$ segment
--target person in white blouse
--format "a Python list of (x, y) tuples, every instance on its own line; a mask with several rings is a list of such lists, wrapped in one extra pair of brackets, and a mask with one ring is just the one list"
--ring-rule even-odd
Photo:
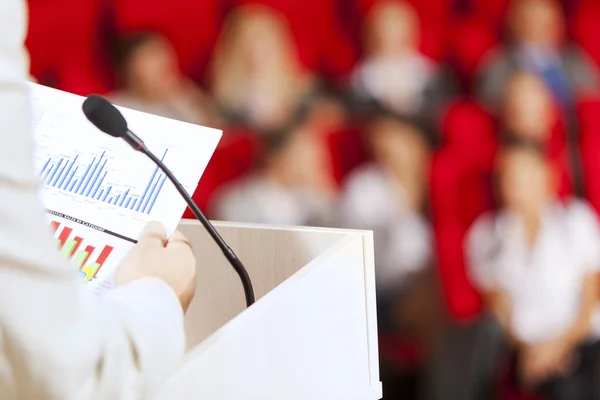
[(289, 130), (263, 137), (265, 155), (262, 166), (250, 175), (226, 185), (218, 191), (213, 212), (216, 218), (229, 221), (275, 224), (282, 225), (329, 225), (335, 198), (335, 186), (330, 169), (330, 165), (324, 139), (318, 133), (303, 127), (296, 127)]
[(425, 92), (432, 83), (438, 73), (438, 68), (434, 61), (421, 54), (418, 49), (418, 40), (419, 20), (416, 12), (409, 4), (401, 2), (382, 2), (374, 5), (368, 14), (365, 25), (364, 44), (367, 55), (365, 59), (361, 61), (353, 76), (353, 88), (361, 96), (373, 98), (388, 108), (399, 114), (410, 116), (417, 114), (425, 105)]
[(503, 204), (499, 211), (481, 216), (474, 224), (469, 233), (466, 242), (467, 263), (473, 281), (483, 294), (484, 301), (501, 327), (509, 347), (517, 353), (519, 377), (523, 384), (539, 391), (548, 399), (600, 399), (600, 386), (597, 379), (600, 373), (600, 311), (598, 307), (598, 273), (600, 265), (600, 226), (596, 215), (584, 201), (572, 199), (562, 203), (554, 197), (552, 172), (540, 150), (530, 145), (511, 145), (499, 156), (499, 190)]
[[(376, 279), (377, 286), (378, 328), (381, 333), (396, 333), (400, 330), (415, 332), (422, 332), (423, 336), (431, 334), (431, 328), (424, 322), (429, 318), (437, 318), (430, 313), (424, 317), (424, 313), (434, 312), (418, 294), (419, 290), (429, 290), (431, 281), (429, 273), (434, 260), (432, 256), (433, 242), (429, 224), (422, 211), (425, 200), (429, 157), (429, 149), (421, 131), (411, 124), (386, 112), (371, 115), (364, 133), (373, 161), (355, 169), (346, 180), (336, 211), (335, 225), (343, 228), (372, 230), (374, 235)], [(409, 309), (421, 309), (416, 319)]]
[(376, 106), (413, 120), (421, 126), (428, 139), (433, 143), (437, 142), (437, 134), (436, 117), (440, 117), (446, 103), (454, 98), (455, 84), (453, 77), (433, 60), (422, 54), (419, 48), (420, 23), (418, 14), (410, 2), (400, 1), (380, 1), (374, 3), (367, 14), (363, 25), (364, 29), (362, 33), (364, 56), (357, 65), (351, 77), (348, 103), (358, 112), (367, 107)]
[(113, 55), (116, 73), (121, 89), (110, 96), (112, 102), (125, 107), (153, 114), (201, 125), (210, 125), (215, 111), (212, 103), (201, 89), (182, 73), (180, 69), (177, 54), (171, 42), (165, 37), (156, 32), (149, 31), (133, 33), (120, 38), (114, 48)]
[(167, 239), (163, 227), (155, 223), (149, 225), (139, 239), (138, 244), (118, 270), (117, 281), (119, 287), (103, 297), (96, 296), (79, 283), (77, 271), (61, 258), (48, 226), (44, 208), (39, 198), (40, 183), (33, 167), (34, 145), (30, 124), (31, 114), (28, 90), (28, 58), (24, 46), (27, 22), (25, 0), (1, 0), (0, 5), (0, 400), (23, 399), (60, 400), (83, 399), (148, 399), (179, 362), (185, 347), (183, 313), (194, 293), (195, 260), (188, 243), (179, 232)]
[(362, 229), (369, 229), (374, 231), (377, 280), (380, 293), (396, 290), (405, 283), (410, 275), (420, 271), (431, 263), (432, 243), (431, 232), (427, 221), (421, 212), (424, 203), (429, 157), (429, 150), (421, 132), (412, 125), (388, 114), (382, 113), (371, 118), (365, 133), (374, 161), (359, 167), (350, 174), (345, 183), (337, 211), (337, 224), (345, 228)]

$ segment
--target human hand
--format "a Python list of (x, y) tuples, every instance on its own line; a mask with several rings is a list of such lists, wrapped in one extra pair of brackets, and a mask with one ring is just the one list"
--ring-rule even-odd
[(532, 346), (527, 346), (523, 349), (521, 361), (521, 377), (526, 385), (532, 387), (551, 377), (567, 373), (573, 364), (573, 346), (567, 341), (561, 338), (544, 343)]
[(196, 261), (188, 241), (181, 233), (177, 231), (167, 238), (164, 226), (156, 221), (147, 225), (143, 231), (137, 244), (131, 251), (118, 268), (115, 279), (118, 286), (126, 285), (142, 278), (154, 278), (162, 280), (172, 288), (178, 297), (185, 312), (194, 296), (196, 285)]

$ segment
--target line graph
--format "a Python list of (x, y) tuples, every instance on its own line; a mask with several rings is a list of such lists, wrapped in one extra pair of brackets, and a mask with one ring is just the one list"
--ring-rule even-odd
[[(87, 158), (92, 158), (90, 162), (81, 161), (80, 154), (58, 157), (48, 157), (41, 168), (40, 176), (45, 186), (59, 190), (72, 195), (84, 197), (129, 210), (145, 214), (150, 214), (163, 188), (167, 178), (156, 166), (145, 184), (143, 191), (138, 191), (118, 183), (118, 176), (110, 167), (109, 156), (105, 150), (95, 156), (91, 155)], [(160, 160), (165, 161), (169, 149), (166, 148)], [(112, 176), (113, 183), (109, 184)]]

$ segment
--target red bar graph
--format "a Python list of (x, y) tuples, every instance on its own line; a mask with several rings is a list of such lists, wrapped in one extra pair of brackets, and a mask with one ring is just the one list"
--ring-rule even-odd
[(104, 248), (98, 257), (96, 261), (97, 264), (99, 265), (98, 268), (94, 274), (95, 278), (97, 274), (108, 257), (114, 248), (110, 246), (105, 246)]
[(58, 238), (60, 248), (62, 248), (68, 239), (73, 230), (73, 229), (66, 227), (64, 227)]
[(84, 258), (81, 264), (82, 268), (84, 266), (95, 249), (95, 247), (87, 245), (84, 251), (87, 253), (86, 257)]
[(52, 232), (54, 232), (55, 233), (60, 225), (60, 223), (55, 221), (51, 222), (50, 226), (52, 230)]
[(76, 254), (78, 249), (83, 241), (83, 238), (78, 236), (77, 236), (73, 239), (76, 243), (70, 255), (70, 257), (71, 257)]
[[(94, 245), (84, 244), (86, 235), (70, 237), (74, 234), (73, 229), (57, 221), (52, 221), (50, 224), (51, 229), (58, 234), (57, 238), (59, 242), (59, 249), (63, 257), (67, 258), (74, 259), (78, 267), (85, 275), (85, 280), (90, 281), (97, 276), (99, 271), (113, 251), (115, 247), (108, 245), (102, 245), (98, 246)], [(95, 261), (91, 261), (91, 257), (94, 256), (94, 252), (101, 246), (103, 246), (101, 251), (97, 256)]]

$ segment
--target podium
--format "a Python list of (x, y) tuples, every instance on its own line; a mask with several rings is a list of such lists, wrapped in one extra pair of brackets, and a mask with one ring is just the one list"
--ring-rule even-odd
[(215, 222), (215, 227), (246, 266), (254, 286), (257, 303), (246, 309), (242, 287), (238, 277), (198, 221), (183, 221), (178, 227), (189, 239), (198, 261), (197, 288), (196, 296), (186, 313), (187, 352), (178, 369), (170, 376), (157, 398), (161, 400), (207, 399), (212, 400), (372, 400), (383, 397), (379, 374), (372, 232), (319, 228), (283, 227)]

